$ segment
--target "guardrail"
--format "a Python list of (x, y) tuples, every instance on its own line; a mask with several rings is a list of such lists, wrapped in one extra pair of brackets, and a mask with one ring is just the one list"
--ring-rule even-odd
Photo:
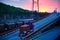
[[(13, 31), (19, 28), (15, 28), (11, 30), (3, 33), (1, 34), (0, 35), (8, 34)], [(40, 30), (42, 29), (43, 28), (45, 27), (42, 27)], [(36, 32), (40, 31), (39, 30), (37, 31)], [(36, 20), (35, 22), (37, 22)], [(34, 22), (33, 21), (33, 23), (34, 23)], [(33, 34), (34, 34), (34, 33), (33, 32)]]
[[(7, 35), (11, 32), (12, 32), (17, 29), (19, 28), (17, 27), (12, 29), (11, 29), (2, 33), (0, 33), (0, 36), (5, 36), (7, 33)], [(31, 23), (34, 23), (38, 21), (43, 19), (44, 18), (39, 18), (41, 19), (35, 20)], [(46, 18), (46, 17), (45, 16), (45, 18)]]
[(13, 29), (12, 29), (8, 31), (1, 33), (0, 32), (0, 36), (4, 36), (9, 34), (10, 32), (14, 32), (13, 31), (18, 29), (18, 27)]
[(33, 32), (25, 37), (25, 40), (30, 40), (32, 38), (34, 38), (32, 37), (44, 28), (50, 24), (55, 21), (58, 21), (56, 20), (60, 17), (57, 17), (57, 18), (48, 24), (47, 23), (44, 27), (40, 28), (37, 30)]

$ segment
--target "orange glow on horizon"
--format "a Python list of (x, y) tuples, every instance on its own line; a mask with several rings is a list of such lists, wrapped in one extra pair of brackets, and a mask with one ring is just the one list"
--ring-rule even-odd
[(47, 12), (48, 11), (47, 7), (42, 6), (41, 8), (40, 6), (39, 12)]
[[(57, 7), (57, 11), (59, 9), (60, 11), (59, 7), (58, 2), (54, 2), (49, 0), (40, 0), (39, 3), (39, 12), (53, 12)], [(25, 4), (21, 7), (24, 9), (31, 10), (32, 12), (32, 0), (30, 0), (29, 2), (23, 3)], [(37, 7), (35, 3), (34, 11), (35, 10), (37, 10)], [(34, 0), (36, 1), (38, 0)]]

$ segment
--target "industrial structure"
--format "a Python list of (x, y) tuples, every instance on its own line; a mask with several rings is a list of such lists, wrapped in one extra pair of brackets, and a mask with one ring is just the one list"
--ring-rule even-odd
[(34, 10), (35, 5), (33, 4), (37, 4), (37, 10), (39, 13), (39, 0), (32, 0), (32, 11), (34, 11)]

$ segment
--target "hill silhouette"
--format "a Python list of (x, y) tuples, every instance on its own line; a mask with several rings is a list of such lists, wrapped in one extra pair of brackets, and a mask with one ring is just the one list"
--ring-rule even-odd
[[(0, 3), (0, 19), (4, 19), (5, 16), (7, 20), (8, 19), (9, 19), (22, 18), (30, 18), (34, 17), (32, 18), (37, 19), (41, 17), (41, 18), (47, 16), (51, 14), (46, 12), (47, 13), (41, 13), (40, 11), (40, 13), (36, 11), (35, 10), (32, 14), (32, 11), (26, 10), (21, 8), (17, 8), (13, 6), (8, 5), (3, 3)], [(32, 16), (33, 15), (35, 16)]]
[(15, 17), (20, 16), (20, 17), (28, 15), (29, 16), (30, 15), (30, 11), (22, 9), (23, 8), (18, 8), (8, 5), (1, 3), (0, 4), (0, 17), (3, 17), (4, 15), (9, 16), (13, 17), (12, 16), (12, 14), (14, 18)]

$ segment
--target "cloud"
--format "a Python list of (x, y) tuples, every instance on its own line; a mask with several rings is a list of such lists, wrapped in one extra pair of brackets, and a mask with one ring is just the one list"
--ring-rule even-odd
[(14, 1), (21, 1), (19, 0), (11, 0)]

